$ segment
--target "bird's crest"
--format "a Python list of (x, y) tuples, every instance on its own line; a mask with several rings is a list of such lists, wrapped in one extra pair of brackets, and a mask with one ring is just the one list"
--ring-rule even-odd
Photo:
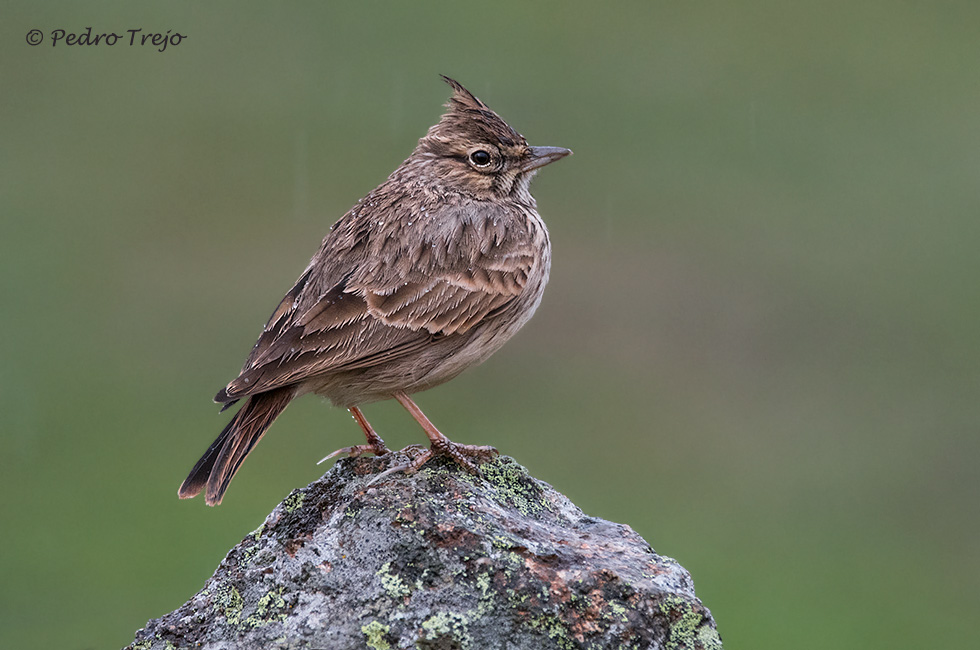
[(479, 139), (494, 141), (507, 146), (526, 144), (524, 137), (509, 125), (484, 103), (454, 79), (442, 75), (442, 78), (453, 88), (453, 94), (446, 105), (449, 110), (441, 117), (440, 121), (429, 130), (428, 137), (441, 139), (451, 134), (467, 134)]

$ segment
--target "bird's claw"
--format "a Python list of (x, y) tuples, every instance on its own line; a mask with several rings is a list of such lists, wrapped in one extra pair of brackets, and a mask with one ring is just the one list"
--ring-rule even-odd
[(492, 460), (500, 455), (498, 450), (491, 446), (469, 445), (456, 443), (447, 438), (434, 441), (428, 453), (428, 457), (423, 460), (418, 458), (415, 462), (420, 466), (436, 455), (444, 455), (449, 457), (464, 469), (472, 475), (482, 477), (478, 464), (484, 462)]
[[(406, 472), (410, 474), (416, 472), (421, 465), (431, 457), (429, 450), (420, 445), (413, 444), (406, 447), (397, 453), (401, 455), (416, 456), (413, 460), (407, 463), (403, 463), (390, 468), (374, 476), (366, 485), (369, 487), (389, 476), (401, 472)], [(418, 463), (419, 459), (422, 459), (422, 463)]]
[(321, 464), (328, 460), (345, 453), (349, 458), (356, 458), (366, 453), (370, 453), (376, 456), (382, 456), (391, 453), (389, 449), (379, 437), (380, 444), (377, 443), (365, 444), (351, 446), (338, 449), (321, 459), (317, 464)]
[(411, 462), (402, 464), (388, 469), (374, 477), (368, 485), (372, 485), (390, 475), (401, 472), (412, 474), (420, 470), (428, 461), (437, 456), (447, 456), (466, 471), (471, 474), (482, 478), (482, 473), (479, 468), (479, 463), (489, 461), (499, 456), (498, 450), (491, 446), (467, 445), (453, 442), (448, 439), (434, 441), (430, 449), (425, 449), (417, 445), (412, 445), (402, 450), (403, 453), (411, 450), (412, 454), (420, 452)]

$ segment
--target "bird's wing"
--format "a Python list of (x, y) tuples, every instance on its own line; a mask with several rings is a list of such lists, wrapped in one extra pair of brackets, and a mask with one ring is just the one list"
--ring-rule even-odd
[(465, 205), (446, 209), (443, 218), (426, 230), (426, 224), (417, 227), (421, 229), (410, 233), (411, 221), (403, 229), (404, 235), (375, 240), (383, 246), (370, 252), (365, 263), (351, 278), (351, 286), (363, 295), (370, 315), (389, 326), (444, 335), (465, 333), (489, 314), (521, 294), (542, 255), (543, 242), (535, 235), (547, 237), (545, 233), (535, 229), (515, 211), (493, 204), (481, 204), (478, 209)]
[[(244, 396), (292, 384), (318, 375), (373, 366), (411, 354), (439, 337), (463, 334), (494, 311), (502, 308), (522, 292), (539, 258), (529, 238), (520, 237), (492, 250), (461, 246), (455, 255), (441, 254), (434, 259), (418, 259), (392, 264), (363, 264), (324, 291), (316, 290), (316, 260), (274, 311), (240, 375), (216, 396), (216, 401), (229, 403)], [(382, 259), (377, 255), (368, 255), (369, 260)]]
[(386, 326), (369, 315), (364, 298), (347, 291), (343, 284), (337, 285), (320, 296), (311, 310), (302, 310), (295, 294), (305, 280), (301, 277), (296, 287), (287, 294), (274, 312), (255, 345), (239, 376), (215, 396), (215, 401), (229, 403), (246, 396), (297, 383), (311, 377), (332, 371), (355, 368), (369, 358), (382, 358), (385, 354), (396, 357), (423, 346), (432, 336)]
[(364, 297), (369, 315), (390, 327), (442, 335), (461, 334), (466, 332), (495, 310), (500, 308), (519, 295), (527, 283), (534, 261), (531, 254), (491, 260), (481, 257), (465, 267), (434, 275), (420, 276), (406, 282), (389, 282), (363, 287)]

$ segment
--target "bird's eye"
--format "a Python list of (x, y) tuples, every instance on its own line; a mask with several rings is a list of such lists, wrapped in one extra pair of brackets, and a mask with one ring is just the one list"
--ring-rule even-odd
[(491, 156), (486, 150), (477, 150), (470, 153), (469, 158), (473, 164), (479, 167), (487, 166), (491, 161)]

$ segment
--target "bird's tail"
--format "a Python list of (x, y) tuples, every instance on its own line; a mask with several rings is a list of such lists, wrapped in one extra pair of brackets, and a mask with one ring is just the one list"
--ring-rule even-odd
[(294, 387), (285, 387), (250, 396), (244, 404), (192, 469), (178, 491), (178, 496), (183, 499), (194, 497), (206, 488), (205, 501), (210, 507), (220, 504), (226, 490), (245, 458), (258, 442), (269, 427), (295, 395)]

